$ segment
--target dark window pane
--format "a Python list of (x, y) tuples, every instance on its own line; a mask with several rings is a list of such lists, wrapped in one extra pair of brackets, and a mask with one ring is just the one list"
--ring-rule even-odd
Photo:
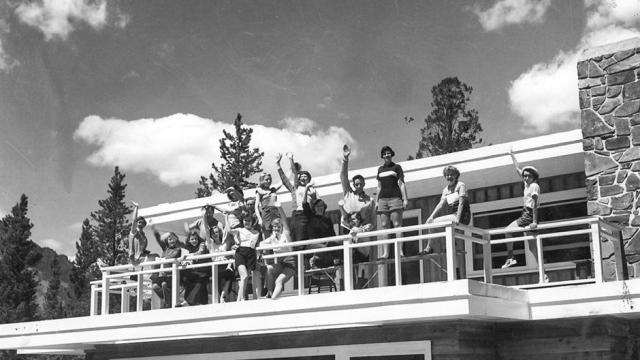
[(398, 355), (376, 356), (370, 356), (350, 357), (350, 360), (424, 360), (424, 355), (420, 354), (413, 354), (411, 355)]

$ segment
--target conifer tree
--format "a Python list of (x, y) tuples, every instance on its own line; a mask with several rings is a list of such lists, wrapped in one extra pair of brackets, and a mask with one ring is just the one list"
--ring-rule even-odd
[(95, 236), (91, 225), (89, 219), (83, 219), (81, 234), (79, 239), (76, 243), (76, 253), (71, 274), (71, 279), (76, 297), (80, 298), (87, 294), (89, 290), (89, 282), (100, 279), (101, 275), (99, 269), (95, 263), (100, 256), (100, 245)]
[(106, 199), (98, 201), (100, 209), (91, 213), (91, 218), (94, 222), (93, 227), (93, 232), (96, 236), (100, 251), (99, 254), (104, 263), (110, 266), (127, 263), (127, 235), (130, 230), (131, 225), (127, 216), (133, 211), (124, 203), (126, 186), (124, 183), (125, 174), (121, 173), (116, 165), (113, 175), (110, 180), (107, 191), (109, 195)]
[(51, 265), (52, 277), (49, 283), (47, 291), (45, 295), (43, 318), (48, 319), (57, 319), (67, 317), (66, 304), (64, 300), (65, 296), (61, 287), (60, 274), (60, 264), (57, 255), (53, 257), (53, 260)]
[(200, 186), (196, 191), (197, 198), (209, 196), (215, 191), (223, 192), (227, 188), (233, 185), (237, 185), (243, 188), (255, 187), (256, 184), (247, 180), (253, 175), (261, 172), (262, 158), (265, 154), (257, 148), (251, 148), (250, 146), (253, 130), (243, 124), (241, 114), (237, 114), (234, 124), (234, 134), (223, 130), (223, 137), (219, 140), (220, 144), (220, 153), (223, 163), (219, 165), (212, 163), (213, 172), (208, 177), (202, 176), (199, 182)]
[(11, 213), (5, 216), (0, 223), (0, 323), (9, 323), (35, 320), (37, 316), (38, 306), (35, 300), (37, 284), (35, 276), (35, 271), (31, 268), (39, 259), (35, 244), (30, 240), (31, 232), (33, 225), (27, 216), (28, 206), (28, 197), (23, 194), (18, 202), (12, 209)]

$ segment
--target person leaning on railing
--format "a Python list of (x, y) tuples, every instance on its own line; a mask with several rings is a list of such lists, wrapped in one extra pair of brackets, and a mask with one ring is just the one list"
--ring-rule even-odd
[[(463, 182), (459, 181), (460, 173), (456, 167), (450, 165), (443, 168), (443, 175), (448, 185), (443, 189), (440, 201), (436, 206), (427, 220), (426, 224), (434, 223), (438, 223), (451, 221), (467, 225), (471, 221), (471, 216), (466, 186)], [(432, 243), (432, 239), (429, 237), (426, 247), (419, 253), (422, 255), (433, 253)]]
[[(152, 224), (152, 229), (157, 243), (163, 251), (162, 256), (163, 259), (178, 259), (181, 254), (181, 249), (183, 245), (179, 240), (178, 236), (173, 232), (165, 233), (161, 235)], [(160, 272), (158, 273), (153, 273), (151, 276), (152, 287), (154, 291), (160, 298), (164, 300), (164, 307), (167, 308), (171, 307), (171, 290), (172, 274), (165, 272)]]
[[(198, 268), (181, 270), (180, 276), (185, 291), (184, 300), (180, 305), (182, 306), (193, 305), (203, 305), (208, 303), (208, 297), (207, 288), (208, 280), (211, 275), (211, 267), (200, 267)], [(188, 233), (187, 240), (183, 247), (189, 253), (182, 256), (182, 264), (186, 265), (202, 263), (210, 260), (207, 259), (185, 260), (190, 255), (203, 255), (209, 252), (205, 244), (204, 239), (200, 237), (197, 230), (193, 230)]]
[[(272, 299), (278, 298), (282, 291), (285, 283), (294, 276), (297, 270), (296, 261), (295, 256), (277, 257), (275, 261), (267, 266), (267, 287)], [(277, 203), (277, 208), (280, 212), (280, 216), (272, 220), (270, 225), (271, 235), (262, 241), (261, 245), (283, 245), (291, 243), (291, 232), (286, 220), (286, 216), (279, 203)], [(282, 253), (291, 252), (292, 248), (288, 245), (272, 249), (275, 254)]]
[[(508, 225), (506, 229), (517, 228), (528, 228), (532, 230), (537, 229), (538, 219), (539, 196), (541, 192), (538, 182), (539, 177), (539, 173), (537, 169), (531, 166), (520, 167), (520, 166), (511, 148), (509, 154), (518, 174), (522, 179), (524, 184), (523, 205), (523, 209), (520, 217)], [(506, 243), (508, 253), (506, 262), (501, 268), (507, 268), (516, 265), (517, 261), (513, 255), (513, 242)], [(538, 260), (537, 245), (535, 241), (527, 241), (537, 262)]]

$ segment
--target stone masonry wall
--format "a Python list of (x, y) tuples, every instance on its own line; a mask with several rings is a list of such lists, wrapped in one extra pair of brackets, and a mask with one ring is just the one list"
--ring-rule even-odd
[[(631, 265), (640, 262), (640, 81), (640, 38), (604, 47), (603, 51), (610, 51), (578, 62), (577, 67), (579, 82), (579, 101), (581, 112), (581, 125), (583, 136), (583, 147), (585, 154), (585, 172), (589, 215), (601, 215), (609, 221), (625, 226), (623, 233), (623, 241), (629, 275), (633, 277), (640, 277), (640, 273), (636, 273)], [(603, 241), (603, 256), (606, 260), (604, 273), (606, 280), (615, 277), (612, 244)]]

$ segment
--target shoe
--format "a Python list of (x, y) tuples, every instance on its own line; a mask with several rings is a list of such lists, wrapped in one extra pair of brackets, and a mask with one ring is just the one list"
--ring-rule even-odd
[(424, 255), (433, 254), (434, 252), (433, 248), (432, 248), (429, 246), (426, 247), (426, 248), (419, 253), (419, 255)]
[(508, 258), (502, 266), (502, 269), (508, 268), (517, 264), (517, 260), (514, 258)]
[(548, 274), (544, 274), (543, 281), (545, 283), (549, 283), (550, 281), (547, 275)]

